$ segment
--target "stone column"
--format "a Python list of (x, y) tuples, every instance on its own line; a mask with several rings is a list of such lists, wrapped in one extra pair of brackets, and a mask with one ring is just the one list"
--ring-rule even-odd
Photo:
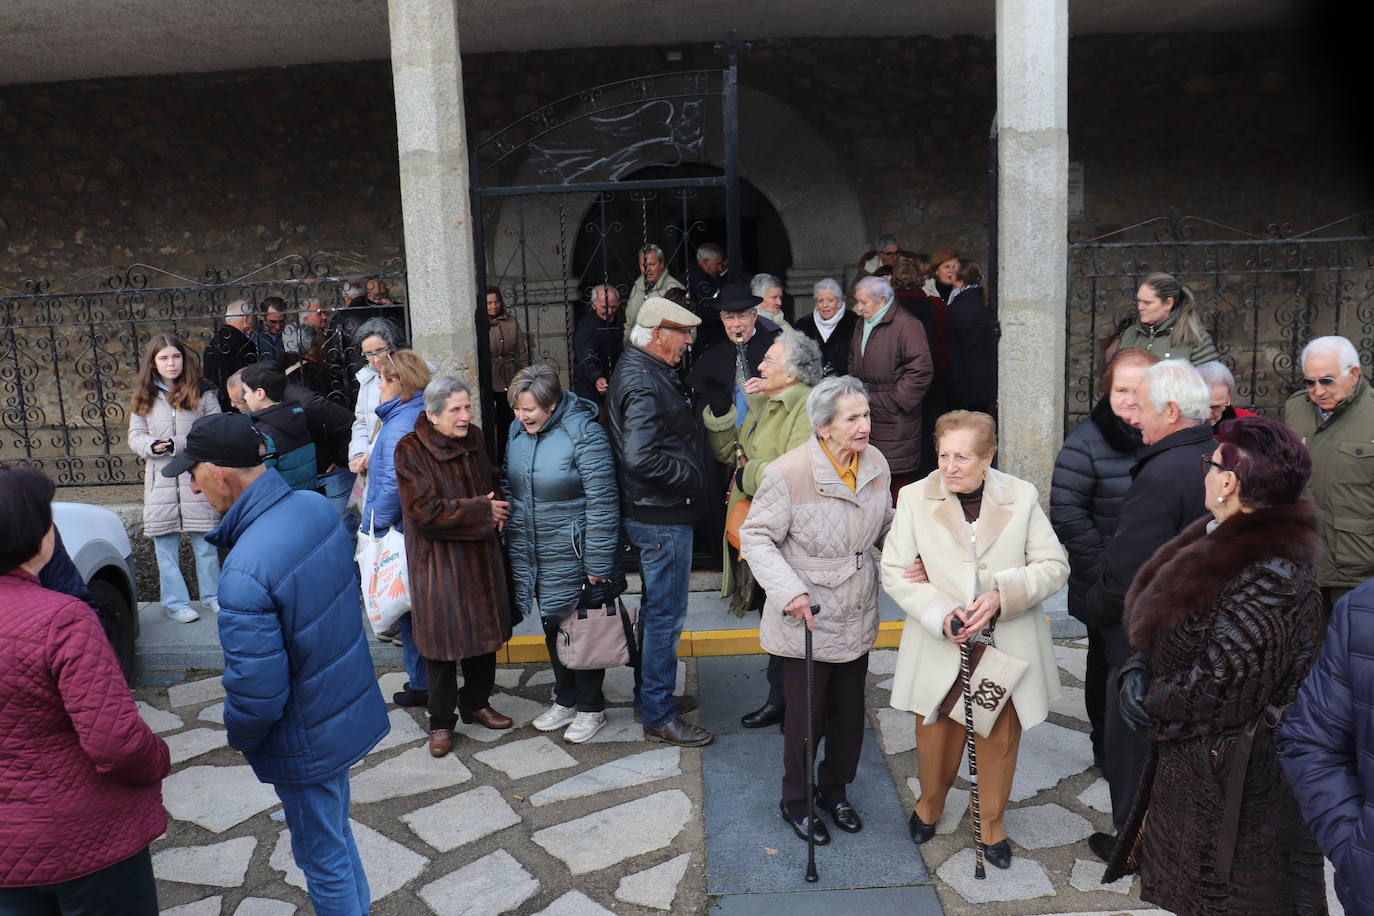
[(474, 386), (478, 383), (475, 314), (477, 297), (468, 172), (468, 152), (455, 0), (388, 0), (393, 75), (412, 346), (442, 371), (458, 373)]
[(1067, 229), (1067, 80), (1068, 0), (996, 0), (998, 162), (998, 299), (1001, 336), (999, 348), (1000, 468), (1035, 484), (1047, 503), (1054, 460), (1063, 437)]

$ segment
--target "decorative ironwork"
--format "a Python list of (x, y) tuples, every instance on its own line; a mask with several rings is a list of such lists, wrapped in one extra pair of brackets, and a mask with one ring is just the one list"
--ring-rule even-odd
[[(140, 482), (143, 463), (125, 448), (128, 423), (127, 407), (143, 350), (151, 336), (167, 330), (186, 340), (200, 354), (222, 323), (226, 304), (238, 298), (257, 304), (270, 295), (284, 299), (289, 312), (299, 311), (308, 299), (319, 299), (329, 312), (336, 312), (343, 280), (386, 279), (393, 296), (404, 302), (406, 273), (399, 259), (377, 266), (343, 254), (288, 255), (248, 272), (209, 267), (198, 281), (151, 265), (111, 266), (92, 271), (54, 288), (48, 280), (25, 280), (22, 294), (0, 295), (0, 461), (20, 461), (43, 468), (59, 486), (113, 486)], [(343, 363), (357, 358), (351, 341), (329, 347), (326, 359)], [(404, 306), (397, 307), (398, 316), (409, 329)]]
[(1159, 217), (1086, 240), (1070, 238), (1066, 327), (1066, 431), (1086, 417), (1100, 396), (1104, 345), (1114, 334), (1119, 322), (1132, 314), (1136, 290), (1144, 276), (1153, 271), (1169, 272), (1194, 291), (1203, 322), (1237, 379), (1234, 403), (1277, 418), (1285, 399), (1300, 386), (1299, 352), (1310, 338), (1328, 334), (1344, 335), (1366, 354), (1374, 348), (1374, 211), (1362, 212), (1296, 234), (1289, 224), (1270, 224), (1261, 235), (1199, 217)]

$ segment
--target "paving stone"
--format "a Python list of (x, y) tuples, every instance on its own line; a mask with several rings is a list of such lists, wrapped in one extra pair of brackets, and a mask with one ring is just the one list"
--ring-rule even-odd
[(171, 762), (174, 766), (193, 758), (220, 748), (227, 747), (227, 734), (223, 729), (195, 728), (165, 738), (169, 748)]
[(258, 843), (254, 837), (241, 837), (220, 843), (191, 847), (176, 847), (163, 849), (152, 856), (153, 873), (157, 879), (183, 883), (224, 887), (238, 887), (243, 885), (252, 855)]
[[(1087, 770), (1092, 764), (1091, 740), (1088, 734), (1047, 722), (1043, 722), (1025, 731), (1022, 736), (1010, 799), (1015, 803), (1031, 798), (1043, 790), (1054, 787), (1062, 780)], [(961, 767), (961, 777), (968, 779), (966, 756)]]
[(543, 668), (532, 673), (526, 681), (524, 686), (529, 687), (543, 685), (552, 685), (555, 681), (555, 677), (551, 668)]
[(197, 824), (215, 833), (220, 833), (277, 804), (279, 800), (271, 786), (259, 782), (249, 766), (191, 766), (171, 774), (163, 780), (162, 787), (164, 805), (173, 818)]
[(427, 843), (442, 852), (447, 852), (494, 832), (519, 823), (521, 819), (499, 791), (490, 785), (477, 788), (401, 816), (401, 820), (407, 824), (414, 833)]
[(671, 789), (534, 832), (532, 839), (552, 855), (564, 862), (573, 875), (587, 873), (669, 845), (692, 817), (692, 802), (681, 790)]
[(492, 730), (476, 722), (465, 724), (460, 720), (454, 729), (455, 733), (483, 743), (493, 743), (509, 736), (513, 731), (526, 725), (548, 708), (547, 704), (533, 701), (512, 694), (498, 693), (491, 696), (491, 706), (499, 712), (513, 719), (512, 729), (504, 730)]
[(1078, 794), (1077, 798), (1080, 803), (1093, 810), (1110, 815), (1112, 811), (1109, 783), (1103, 778), (1098, 778), (1086, 789)]
[(913, 751), (916, 745), (915, 729), (916, 717), (912, 712), (890, 708), (877, 709), (877, 716), (880, 734), (881, 745), (885, 754), (889, 755)]
[(1075, 859), (1069, 883), (1076, 889), (1085, 892), (1107, 891), (1124, 895), (1131, 893), (1135, 876), (1127, 875), (1109, 884), (1102, 884), (1101, 879), (1106, 869), (1106, 863), (1096, 860)]
[(421, 888), (418, 894), (437, 916), (495, 916), (515, 909), (539, 891), (539, 882), (507, 851), (499, 849)]
[(413, 714), (408, 709), (393, 707), (388, 710), (390, 730), (369, 754), (376, 754), (401, 745), (413, 743), (427, 738), (427, 731), (418, 724)]
[[(349, 821), (371, 890), (371, 901), (375, 902), (393, 893), (419, 875), (429, 863), (428, 859), (355, 820)], [(295, 863), (290, 846), (290, 829), (281, 832), (269, 860), (270, 867), (284, 873), (283, 880), (288, 884), (303, 890), (307, 887), (304, 875)]]
[(495, 684), (502, 688), (509, 689), (519, 686), (524, 668), (498, 668), (495, 673)]
[(970, 903), (978, 904), (1001, 901), (1023, 900), (1056, 895), (1054, 887), (1040, 864), (1024, 856), (1013, 856), (1010, 868), (1005, 870), (986, 865), (986, 879), (974, 878), (975, 854), (973, 848), (965, 848), (950, 856), (936, 871), (937, 876)]
[(1336, 892), (1334, 882), (1334, 868), (1330, 860), (1324, 861), (1325, 869), (1326, 896), (1328, 908), (1328, 916), (1345, 916), (1345, 911)]
[(641, 723), (634, 721), (633, 710), (628, 707), (610, 707), (605, 710), (607, 715), (606, 724), (586, 743), (639, 742), (647, 742)]
[(226, 694), (219, 676), (174, 685), (168, 688), (168, 698), (170, 706), (178, 708), (214, 700), (222, 700)]
[(161, 910), (159, 916), (220, 916), (222, 903), (222, 896), (217, 895), (189, 903)]
[(1025, 849), (1038, 849), (1060, 846), (1078, 842), (1087, 838), (1093, 831), (1093, 827), (1089, 821), (1058, 804), (1052, 803), (1010, 809), (1005, 813), (1004, 821), (1011, 838)]
[(1067, 686), (1061, 686), (1061, 696), (1050, 704), (1050, 711), (1077, 719), (1084, 722), (1089, 722), (1085, 704), (1085, 692), (1082, 688)]
[(198, 719), (201, 721), (222, 725), (224, 724), (224, 703), (220, 702), (203, 708), (198, 715)]
[(1047, 916), (1175, 916), (1170, 912), (1158, 909), (1145, 909), (1141, 910), (1119, 910), (1063, 913), (1047, 914)]
[(1089, 643), (1088, 638), (1084, 637), (1070, 641), (1069, 645), (1085, 649), (1089, 647)]
[(403, 670), (399, 672), (389, 672), (380, 676), (378, 680), (379, 689), (387, 703), (391, 704), (393, 694), (402, 690), (409, 679)]
[[(936, 825), (936, 835), (947, 835), (953, 833), (957, 830), (967, 811), (969, 794), (967, 790), (952, 787), (947, 794), (945, 806)], [(917, 777), (908, 777), (907, 782), (912, 793), (917, 799), (920, 795), (919, 781)], [(909, 819), (910, 812), (906, 814)]]
[(351, 777), (351, 795), (353, 803), (368, 803), (455, 786), (471, 780), (472, 774), (454, 753), (438, 759), (431, 756), (426, 745), (411, 749), (362, 771), (354, 771)]
[(249, 897), (244, 899), (234, 911), (234, 916), (292, 916), (297, 910), (297, 906), (292, 903), (271, 898), (255, 897)]
[(895, 673), (897, 654), (895, 649), (872, 650), (869, 655), (868, 674), (891, 675)]
[(612, 911), (605, 908), (580, 892), (574, 890), (564, 894), (558, 898), (548, 907), (533, 916), (601, 916), (601, 914), (612, 914)]
[(140, 716), (153, 732), (159, 734), (183, 727), (184, 723), (182, 718), (173, 713), (159, 709), (143, 701), (137, 701), (136, 706)]
[(1085, 680), (1086, 673), (1087, 653), (1085, 648), (1077, 648), (1070, 646), (1054, 645), (1054, 653), (1058, 667), (1071, 674), (1080, 681)]
[[(607, 703), (628, 703), (633, 702), (634, 670), (627, 666), (607, 669), (603, 685), (603, 692)], [(679, 659), (677, 667), (674, 694), (683, 694), (685, 687), (686, 663)]]
[(475, 753), (473, 757), (484, 764), (504, 773), (509, 778), (516, 779), (577, 765), (577, 760), (547, 737), (539, 736), (511, 742), (492, 749)]
[(684, 853), (657, 866), (626, 876), (620, 880), (615, 895), (617, 899), (629, 903), (660, 910), (670, 910), (691, 857), (691, 853)]
[(890, 677), (874, 685), (879, 689), (891, 691), (894, 683), (895, 678)]
[(681, 775), (681, 747), (667, 747), (639, 753), (614, 760), (573, 776), (531, 795), (528, 800), (533, 806), (538, 807), (566, 800), (639, 785), (665, 778)]

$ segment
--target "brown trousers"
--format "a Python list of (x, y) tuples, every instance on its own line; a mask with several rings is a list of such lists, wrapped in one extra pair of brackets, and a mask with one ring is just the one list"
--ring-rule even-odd
[[(1012, 701), (1008, 703), (987, 738), (975, 734), (983, 844), (992, 845), (1008, 837), (1003, 821), (1013, 780), (1022, 729)], [(918, 723), (916, 728), (918, 777), (921, 790), (916, 806), (916, 813), (926, 824), (935, 824), (942, 814), (948, 793), (960, 768), (966, 747), (965, 725), (943, 715), (936, 723), (928, 725)]]

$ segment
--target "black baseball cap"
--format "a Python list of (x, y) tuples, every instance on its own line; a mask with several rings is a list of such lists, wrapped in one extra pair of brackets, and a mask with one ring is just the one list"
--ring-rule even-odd
[(264, 442), (248, 416), (236, 413), (218, 413), (196, 419), (188, 433), (185, 447), (160, 471), (164, 477), (175, 478), (187, 472), (197, 463), (208, 462), (222, 467), (245, 468), (254, 467), (262, 463)]

